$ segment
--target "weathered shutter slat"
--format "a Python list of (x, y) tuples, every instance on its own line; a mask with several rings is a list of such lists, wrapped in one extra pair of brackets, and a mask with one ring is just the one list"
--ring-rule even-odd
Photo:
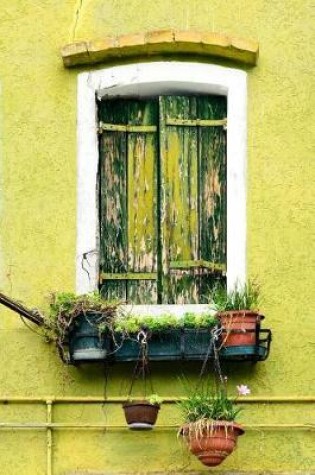
[[(213, 127), (200, 127), (198, 131), (199, 178), (200, 188), (199, 194), (200, 200), (199, 212), (200, 218), (200, 258), (222, 266), (226, 266), (226, 134), (223, 127)], [(204, 97), (202, 96), (197, 98), (198, 104), (198, 117), (202, 120), (223, 120), (226, 116), (226, 97), (218, 96)], [(200, 280), (200, 296), (207, 296), (218, 278), (223, 284), (224, 277), (220, 274), (214, 274)]]
[[(100, 196), (101, 236), (100, 235), (101, 259), (100, 265), (102, 271), (108, 273), (126, 273), (128, 270), (128, 242), (126, 217), (127, 207), (127, 151), (126, 132), (110, 131), (101, 136), (100, 143), (100, 181), (101, 185)], [(110, 104), (106, 102), (102, 103), (100, 110), (101, 119), (105, 119), (114, 123), (119, 122), (124, 122), (126, 119), (126, 114), (124, 101), (111, 101)], [(102, 287), (102, 292), (105, 298), (112, 299), (126, 299), (126, 281), (108, 281)]]
[(162, 225), (162, 242), (164, 266), (164, 273), (163, 277), (164, 283), (163, 289), (164, 293), (163, 300), (169, 303), (193, 303), (198, 301), (197, 283), (193, 271), (173, 270), (169, 268), (169, 261), (183, 260), (198, 260), (198, 211), (197, 206), (198, 202), (197, 161), (197, 129), (181, 126), (174, 127), (166, 125), (168, 118), (179, 119), (197, 119), (196, 97), (172, 96), (160, 98), (162, 139), (161, 143), (161, 164), (163, 187), (164, 186), (162, 204), (164, 219)]
[[(135, 273), (157, 273), (157, 246), (158, 240), (157, 217), (157, 140), (156, 127), (150, 131), (149, 127), (158, 122), (158, 101), (134, 101), (129, 103), (128, 127), (135, 132), (128, 134), (128, 271)], [(135, 303), (157, 303), (157, 280), (142, 279), (138, 281), (132, 280), (128, 283), (128, 300)], [(148, 128), (143, 130), (136, 131), (139, 126)]]
[[(226, 134), (223, 128), (219, 127), (199, 128), (199, 135), (200, 189), (200, 223), (201, 231), (200, 248), (201, 258), (218, 263), (225, 263), (226, 259)], [(216, 96), (210, 98), (204, 97), (198, 97), (198, 115), (206, 118), (215, 119), (226, 116), (226, 101), (224, 97)]]

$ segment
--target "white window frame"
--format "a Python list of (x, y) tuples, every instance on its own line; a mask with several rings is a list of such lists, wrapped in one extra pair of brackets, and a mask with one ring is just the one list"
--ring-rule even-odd
[(77, 88), (77, 237), (76, 260), (76, 293), (85, 293), (98, 289), (99, 279), (99, 227), (98, 204), (98, 170), (99, 156), (97, 126), (97, 107), (96, 98), (115, 96), (129, 96), (133, 95), (142, 97), (166, 94), (218, 94), (227, 96), (227, 276), (227, 286), (229, 290), (237, 284), (243, 284), (246, 279), (246, 172), (247, 128), (247, 76), (244, 71), (213, 65), (188, 62), (168, 62), (142, 63), (112, 67), (79, 74)]

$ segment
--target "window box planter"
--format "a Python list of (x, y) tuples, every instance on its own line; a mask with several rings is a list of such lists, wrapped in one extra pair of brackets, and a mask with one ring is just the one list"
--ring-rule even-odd
[[(181, 359), (183, 351), (181, 330), (169, 330), (154, 332), (147, 332), (148, 352), (148, 356), (149, 360), (157, 361), (166, 360), (174, 360)], [(139, 357), (141, 348), (137, 333), (129, 336), (131, 337), (124, 337), (120, 334), (115, 334), (115, 344), (117, 349), (113, 348), (112, 351), (113, 359), (116, 361), (136, 361)]]
[(172, 360), (177, 360), (181, 359), (184, 352), (183, 338), (181, 329), (172, 329), (168, 330), (153, 332), (148, 335), (148, 355), (149, 359), (153, 361)]
[(84, 314), (80, 314), (75, 320), (73, 326), (69, 332), (69, 348), (70, 362), (74, 364), (85, 362), (93, 362), (104, 361), (110, 351), (110, 339), (106, 331), (101, 333), (97, 325), (100, 317), (99, 314), (91, 312), (87, 312)]
[[(211, 333), (209, 329), (179, 329), (160, 332), (154, 332), (148, 335), (148, 354), (149, 360), (154, 361), (191, 360), (202, 360), (206, 358), (213, 358), (213, 346), (211, 340)], [(270, 329), (259, 329), (258, 334), (254, 329), (255, 339), (254, 344), (249, 345), (225, 346), (220, 343), (220, 357), (225, 360), (258, 362), (266, 360), (269, 355), (272, 334)], [(110, 357), (112, 361), (120, 362), (135, 361), (139, 358), (140, 352), (140, 345), (136, 335), (133, 335), (129, 338), (124, 339), (120, 334), (116, 334), (114, 343), (110, 351)]]
[[(207, 356), (209, 357), (213, 355), (213, 351), (211, 347), (211, 336), (210, 329), (172, 329), (162, 331), (148, 332), (147, 336), (148, 352), (148, 358), (152, 361), (156, 361), (189, 360), (202, 360)], [(140, 350), (140, 343), (136, 334), (130, 336), (130, 338), (123, 339), (122, 335), (115, 334), (115, 346), (112, 350), (112, 356), (115, 361), (134, 361), (139, 358)]]
[(211, 328), (202, 328), (198, 329), (183, 329), (185, 346), (184, 359), (189, 360), (202, 360), (206, 357), (210, 358), (213, 357), (213, 346), (212, 341)]
[(112, 341), (112, 345), (110, 353), (110, 359), (117, 362), (124, 361), (126, 362), (131, 361), (135, 361), (139, 358), (140, 347), (139, 342), (137, 339), (137, 335), (131, 335), (129, 339), (119, 333), (115, 333)]
[[(147, 340), (146, 355), (150, 361), (201, 360), (214, 358), (212, 335), (212, 330), (217, 323), (207, 305), (171, 305), (123, 306), (122, 314), (117, 316), (117, 305), (102, 300), (100, 296), (95, 294), (79, 296), (61, 293), (55, 296), (51, 306), (52, 311), (50, 323), (51, 336), (55, 341), (61, 357), (65, 363), (78, 364), (86, 362), (100, 362), (105, 361), (118, 362), (137, 361), (142, 354), (141, 337)], [(220, 351), (220, 356), (224, 359), (240, 361), (262, 361), (268, 357), (271, 339), (271, 331), (260, 329), (260, 322), (264, 317), (255, 311), (241, 311), (240, 317), (237, 311), (219, 311), (218, 316), (221, 327), (221, 340), (215, 342)]]

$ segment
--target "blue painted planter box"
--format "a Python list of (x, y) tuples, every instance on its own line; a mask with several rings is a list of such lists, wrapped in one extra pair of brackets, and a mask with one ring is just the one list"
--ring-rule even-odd
[[(211, 357), (213, 353), (211, 346), (211, 334), (209, 329), (174, 329), (170, 330), (159, 331), (148, 333), (147, 340), (148, 359), (152, 361), (191, 360), (203, 360), (206, 356)], [(115, 338), (114, 346), (112, 350), (112, 358), (116, 361), (134, 361), (138, 359), (141, 354), (141, 347), (136, 334), (124, 339), (121, 335), (117, 334)]]
[(213, 357), (213, 343), (211, 333), (211, 329), (202, 328), (204, 329), (183, 329), (184, 335), (185, 348), (184, 355), (184, 359), (189, 360), (202, 360), (206, 358), (206, 357), (211, 358)]
[(100, 334), (97, 324), (100, 318), (99, 314), (96, 314), (92, 312), (88, 312), (85, 314), (80, 315), (74, 320), (74, 325), (69, 334), (69, 344), (70, 362), (74, 364), (85, 362), (96, 362), (105, 361), (110, 350), (110, 339), (107, 333)]

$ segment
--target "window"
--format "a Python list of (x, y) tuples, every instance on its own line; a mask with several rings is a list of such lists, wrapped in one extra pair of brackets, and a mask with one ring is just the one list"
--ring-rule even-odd
[(209, 294), (215, 282), (225, 280), (226, 258), (226, 97), (212, 95), (182, 96), (162, 96), (143, 100), (135, 99), (106, 99), (99, 102), (100, 132), (100, 269), (101, 291), (106, 298), (117, 298), (134, 303), (208, 303)]
[(133, 96), (145, 101), (154, 96), (191, 96), (217, 95), (226, 97), (227, 107), (226, 158), (226, 268), (227, 288), (232, 288), (236, 281), (243, 283), (246, 278), (246, 128), (247, 91), (246, 73), (237, 69), (228, 68), (215, 65), (192, 62), (164, 61), (150, 62), (116, 66), (78, 74), (77, 131), (77, 233), (76, 256), (76, 289), (78, 293), (85, 293), (99, 288), (100, 276), (100, 265), (99, 180), (98, 173), (99, 169), (98, 106), (95, 97), (103, 101), (117, 97), (124, 99)]

